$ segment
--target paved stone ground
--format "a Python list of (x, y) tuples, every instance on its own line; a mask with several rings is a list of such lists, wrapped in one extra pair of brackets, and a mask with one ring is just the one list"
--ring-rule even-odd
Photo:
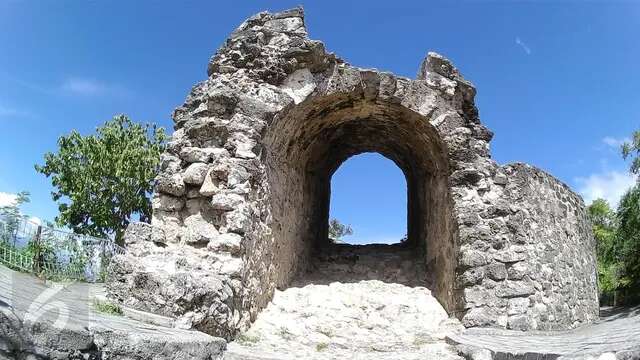
[(172, 359), (221, 359), (225, 346), (225, 341), (202, 333), (152, 325), (120, 316), (113, 316), (100, 313), (95, 309), (95, 299), (103, 294), (102, 286), (83, 283), (59, 284), (46, 284), (41, 280), (25, 274), (14, 272), (0, 265), (0, 359), (122, 359), (135, 360), (152, 359), (157, 360)]
[[(93, 302), (103, 294), (102, 286), (82, 283), (66, 284), (47, 284), (31, 276), (14, 272), (0, 265), (0, 359), (125, 359), (129, 360), (200, 359), (253, 360), (298, 359), (407, 359), (479, 360), (498, 359), (640, 359), (640, 307), (633, 309), (603, 309), (602, 318), (598, 323), (569, 331), (553, 332), (524, 332), (490, 329), (462, 329), (457, 321), (449, 319), (428, 289), (421, 284), (403, 280), (419, 269), (408, 266), (406, 254), (396, 251), (382, 256), (378, 250), (374, 258), (361, 253), (356, 261), (350, 254), (325, 257), (315, 265), (315, 271), (300, 279), (287, 290), (278, 292), (270, 305), (259, 316), (252, 328), (228, 346), (228, 351), (223, 355), (225, 341), (202, 333), (148, 324), (125, 317), (105, 315), (96, 311)], [(146, 321), (163, 322), (147, 314), (134, 314)]]
[(632, 309), (619, 309), (603, 308), (601, 312), (601, 319), (595, 324), (567, 331), (543, 332), (523, 332), (507, 330), (487, 329), (469, 329), (460, 334), (449, 335), (449, 342), (456, 345), (466, 353), (468, 357), (475, 360), (494, 359), (557, 359), (640, 359), (640, 306)]
[(343, 249), (323, 256), (314, 264), (314, 270), (283, 291), (277, 291), (271, 304), (260, 314), (250, 330), (240, 336), (236, 342), (230, 343), (225, 360), (253, 359), (416, 359), (463, 360), (445, 340), (446, 335), (462, 332), (463, 328), (459, 321), (450, 318), (428, 289), (414, 279), (425, 278), (416, 276), (422, 270), (413, 257), (411, 251), (394, 248), (379, 247), (375, 249), (360, 248), (353, 251)]
[(380, 248), (373, 251), (362, 249), (324, 254), (314, 264), (314, 270), (295, 282), (291, 288), (277, 292), (272, 302), (258, 317), (252, 327), (235, 342), (229, 344), (225, 359), (229, 360), (322, 359), (470, 359), (474, 360), (505, 359), (602, 359), (640, 359), (640, 308), (623, 310), (605, 309), (599, 323), (569, 331), (549, 332), (525, 332), (491, 329), (475, 329), (463, 330), (457, 320), (448, 319), (444, 310), (431, 294), (426, 283), (414, 282), (421, 270), (410, 256), (410, 252)]

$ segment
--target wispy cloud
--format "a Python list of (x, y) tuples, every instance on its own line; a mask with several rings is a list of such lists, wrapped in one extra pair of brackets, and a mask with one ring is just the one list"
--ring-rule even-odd
[(578, 191), (584, 198), (586, 204), (590, 204), (594, 200), (601, 198), (607, 200), (612, 207), (617, 207), (620, 200), (627, 190), (636, 184), (636, 177), (626, 172), (612, 171), (591, 174), (587, 177), (580, 177), (575, 179), (578, 186)]
[(608, 146), (618, 151), (625, 142), (630, 142), (630, 138), (617, 138), (609, 136), (605, 136), (602, 140), (603, 143)]
[(85, 97), (100, 96), (127, 96), (131, 95), (131, 91), (127, 88), (119, 84), (81, 76), (71, 76), (64, 78), (60, 81), (52, 84), (43, 84), (16, 78), (0, 71), (0, 77), (4, 78), (25, 89), (49, 96), (81, 96)]
[(111, 95), (126, 93), (126, 90), (122, 87), (118, 85), (107, 84), (98, 80), (76, 77), (73, 77), (65, 79), (59, 89), (64, 93), (76, 95), (88, 96)]
[(0, 105), (0, 118), (19, 117), (31, 117), (32, 115), (30, 112), (15, 108), (11, 107), (7, 107), (2, 105)]
[(518, 37), (516, 37), (515, 42), (517, 45), (521, 47), (524, 52), (528, 55), (530, 55), (532, 52), (531, 48), (524, 42)]

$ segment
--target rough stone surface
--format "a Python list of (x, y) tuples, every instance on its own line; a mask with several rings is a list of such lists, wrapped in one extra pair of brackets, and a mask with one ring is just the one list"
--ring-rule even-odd
[(185, 325), (230, 339), (256, 319), (277, 288), (286, 288), (296, 275), (309, 269), (328, 241), (327, 230), (331, 174), (349, 157), (364, 152), (378, 152), (395, 162), (406, 176), (408, 188), (408, 238), (405, 245), (425, 267), (424, 277), (434, 295), (449, 314), (459, 318), (466, 327), (483, 326), (519, 329), (568, 329), (594, 320), (597, 316), (595, 247), (582, 200), (562, 183), (537, 168), (522, 164), (499, 166), (490, 157), (489, 143), (494, 134), (481, 124), (474, 101), (476, 90), (444, 56), (428, 53), (415, 81), (388, 73), (351, 66), (327, 51), (322, 43), (308, 38), (301, 8), (274, 14), (260, 13), (243, 22), (209, 61), (208, 78), (194, 87), (183, 105), (174, 111), (175, 130), (157, 178), (151, 240), (134, 242), (128, 255), (116, 262), (109, 287), (112, 296), (131, 306), (181, 318)]
[[(413, 267), (405, 265), (406, 260), (414, 260), (413, 253), (401, 249), (370, 246), (351, 251), (344, 249), (333, 249), (325, 252), (324, 256), (313, 261), (313, 270), (296, 279), (288, 289), (276, 292), (272, 301), (247, 332), (240, 335), (235, 342), (229, 344), (225, 359), (395, 359), (410, 360), (427, 359), (462, 360), (455, 350), (444, 341), (446, 336), (460, 333), (464, 328), (457, 319), (451, 318), (427, 288), (418, 283)], [(375, 269), (371, 268), (372, 263), (379, 264)]]
[(610, 309), (603, 309), (602, 319), (595, 324), (564, 331), (535, 331), (523, 332), (510, 330), (490, 329), (469, 329), (461, 333), (455, 333), (448, 335), (447, 341), (455, 346), (459, 354), (470, 360), (534, 359), (551, 360), (621, 360), (640, 359), (640, 308), (630, 309)]
[[(68, 284), (44, 283), (38, 278), (15, 272), (0, 266), (0, 359), (83, 359), (170, 360), (193, 359), (259, 360), (308, 359), (416, 360), (421, 359), (479, 360), (498, 359), (608, 359), (631, 360), (640, 358), (640, 309), (601, 309), (601, 321), (568, 331), (519, 331), (495, 329), (463, 329), (458, 321), (450, 318), (428, 289), (412, 280), (413, 285), (403, 284), (402, 279), (412, 279), (414, 270), (404, 264), (413, 254), (401, 248), (362, 247), (354, 251), (346, 249), (326, 249), (323, 257), (312, 260), (313, 270), (294, 280), (291, 288), (276, 292), (274, 299), (251, 328), (226, 347), (224, 340), (198, 332), (171, 328), (174, 320), (123, 308), (125, 316), (112, 316), (97, 312), (93, 304), (94, 299), (104, 299), (104, 289), (98, 284), (74, 283)], [(516, 312), (524, 305), (521, 298), (508, 300)], [(372, 261), (380, 265), (373, 273), (364, 271)]]
[(223, 339), (215, 338), (203, 333), (153, 325), (137, 321), (121, 316), (108, 315), (98, 312), (93, 305), (96, 298), (103, 296), (103, 289), (96, 285), (80, 283), (70, 284), (43, 284), (41, 280), (31, 276), (14, 272), (0, 265), (0, 359), (23, 360), (80, 360), (98, 360), (103, 359), (126, 360), (179, 360), (186, 359), (209, 360), (221, 360), (227, 344)]

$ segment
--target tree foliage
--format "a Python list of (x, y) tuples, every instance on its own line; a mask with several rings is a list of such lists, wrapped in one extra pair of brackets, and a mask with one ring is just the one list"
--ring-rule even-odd
[[(631, 295), (631, 299), (622, 301), (638, 301), (632, 298), (640, 292), (640, 184), (636, 184), (633, 188), (626, 192), (615, 211), (611, 209), (608, 203), (601, 199), (595, 201), (587, 208), (593, 225), (593, 230), (597, 243), (599, 286), (604, 297), (616, 299), (620, 296)], [(631, 141), (623, 144), (622, 149), (622, 157), (626, 160), (630, 160), (630, 173), (640, 176), (640, 131), (635, 131)]]
[(334, 218), (329, 221), (329, 238), (333, 240), (342, 240), (343, 237), (348, 236), (353, 234), (353, 230), (350, 225), (343, 224), (338, 220)]
[(616, 214), (611, 208), (607, 201), (602, 199), (596, 199), (587, 209), (593, 227), (593, 231), (597, 244), (598, 278), (600, 291), (606, 294), (615, 291), (619, 286), (619, 267), (615, 250), (617, 235), (617, 223)]
[(617, 213), (619, 223), (617, 233), (619, 237), (614, 250), (620, 260), (622, 266), (620, 280), (622, 286), (636, 288), (640, 288), (640, 187), (636, 186), (625, 194), (621, 200)]
[(631, 160), (630, 170), (632, 174), (639, 175), (640, 173), (640, 131), (635, 131), (630, 142), (625, 142), (622, 146), (622, 155), (625, 160)]
[(36, 170), (50, 178), (55, 189), (52, 193), (53, 200), (58, 203), (59, 213), (55, 220), (58, 225), (70, 227), (77, 233), (100, 237), (113, 236), (119, 241), (132, 216), (137, 214), (142, 221), (148, 221), (151, 215), (150, 194), (153, 188), (153, 182), (165, 144), (166, 137), (163, 128), (159, 128), (152, 124), (138, 124), (131, 121), (127, 116), (119, 115), (98, 128), (95, 135), (83, 136), (74, 130), (68, 135), (59, 138), (57, 153), (46, 153), (44, 165), (35, 165)]

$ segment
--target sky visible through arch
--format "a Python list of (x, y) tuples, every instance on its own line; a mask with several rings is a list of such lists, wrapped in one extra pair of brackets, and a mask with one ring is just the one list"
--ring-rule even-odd
[[(619, 155), (619, 144), (640, 126), (640, 45), (640, 2), (568, 1), (564, 2), (468, 1), (445, 2), (407, 1), (323, 1), (287, 0), (275, 2), (251, 1), (198, 1), (168, 2), (152, 0), (37, 1), (0, 0), (0, 204), (10, 202), (14, 194), (23, 189), (32, 192), (32, 203), (25, 207), (26, 212), (44, 219), (53, 219), (58, 211), (50, 196), (50, 181), (32, 169), (46, 151), (55, 150), (57, 138), (75, 128), (86, 135), (115, 114), (126, 113), (137, 121), (153, 121), (171, 130), (170, 112), (182, 103), (193, 85), (205, 79), (208, 59), (241, 21), (262, 10), (276, 11), (304, 4), (310, 38), (322, 40), (328, 49), (356, 66), (377, 68), (413, 78), (427, 51), (436, 51), (448, 57), (478, 89), (477, 102), (482, 122), (497, 134), (491, 144), (494, 158), (502, 164), (519, 160), (547, 170), (582, 194), (588, 202), (602, 196), (614, 203), (634, 181)], [(358, 213), (380, 210), (376, 208), (356, 209), (345, 190), (347, 200), (339, 211)], [(369, 175), (355, 171), (346, 186), (356, 186), (370, 180)], [(376, 225), (372, 220), (356, 224), (361, 235)], [(404, 188), (400, 181), (388, 188)]]
[(335, 218), (343, 223), (351, 226), (354, 232), (352, 236), (345, 236), (342, 241), (352, 244), (385, 243), (398, 243), (407, 234), (407, 190), (406, 179), (400, 168), (392, 161), (377, 153), (363, 153), (350, 158), (341, 165), (331, 178), (331, 188), (330, 218)]

